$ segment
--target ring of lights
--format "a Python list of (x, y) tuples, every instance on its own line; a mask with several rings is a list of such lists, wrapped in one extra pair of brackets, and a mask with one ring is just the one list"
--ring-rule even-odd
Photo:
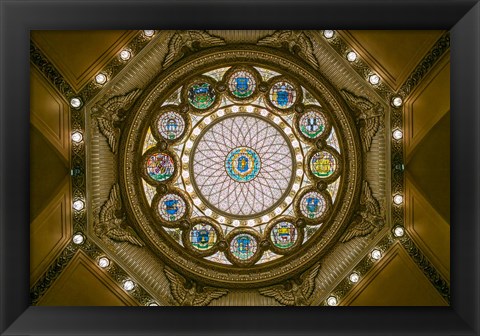
[[(194, 278), (204, 279), (222, 286), (242, 287), (266, 285), (288, 277), (307, 268), (326, 252), (333, 239), (339, 237), (352, 214), (354, 205), (358, 202), (360, 188), (362, 155), (354, 122), (347, 112), (343, 100), (321, 76), (297, 65), (288, 55), (262, 48), (238, 49), (234, 50), (218, 48), (213, 51), (199, 52), (195, 58), (187, 58), (170, 68), (148, 88), (132, 110), (132, 114), (125, 124), (125, 136), (121, 138), (120, 164), (121, 186), (127, 196), (125, 202), (127, 212), (143, 240), (170, 265)], [(297, 114), (307, 110), (302, 102), (303, 93), (298, 81), (320, 103), (314, 107), (326, 116), (326, 128), (335, 129), (339, 150), (333, 152), (337, 161), (336, 198), (335, 203), (326, 188), (334, 177), (322, 181), (308, 181), (308, 173), (296, 174), (291, 189), (278, 213), (271, 212), (259, 218), (224, 218), (223, 222), (204, 205), (193, 202), (198, 195), (188, 187), (192, 182), (184, 172), (188, 172), (189, 162), (183, 161), (190, 153), (200, 132), (194, 133), (196, 128), (207, 127), (206, 118), (212, 121), (222, 118), (217, 114), (256, 113), (283, 128), (299, 118)], [(181, 117), (191, 115), (195, 124), (175, 142), (164, 141), (168, 146), (161, 145), (157, 133), (154, 137), (158, 143), (144, 152), (146, 132), (155, 116), (159, 116), (159, 103), (164, 102), (182, 85), (180, 100), (176, 106)], [(271, 69), (278, 74), (259, 82), (254, 100), (224, 102), (228, 97), (226, 84), (233, 71), (225, 73), (222, 79), (217, 81), (204, 74), (216, 68), (241, 66), (250, 69), (247, 63), (253, 63), (262, 70)], [(155, 151), (172, 154), (177, 176), (160, 181), (152, 179), (141, 164)], [(310, 149), (320, 150), (298, 135), (298, 129), (292, 128), (287, 136), (291, 144), (296, 143), (299, 149), (294, 156), (302, 159), (295, 164), (295, 172), (308, 169), (305, 159)], [(315, 219), (301, 213), (301, 197), (309, 192), (313, 193), (306, 205), (311, 209), (323, 204), (326, 208)], [(185, 209), (179, 217), (168, 217), (181, 202), (172, 198), (167, 206), (161, 206), (160, 200), (169, 193), (180, 197), (184, 202)], [(315, 239), (305, 244), (304, 225), (316, 226)], [(167, 228), (175, 228), (181, 231), (182, 243), (173, 240), (167, 232)], [(150, 202), (144, 192), (143, 181), (158, 191)], [(272, 260), (259, 263), (264, 253), (269, 250), (279, 255)], [(222, 264), (211, 257), (220, 253), (229, 261)], [(275, 90), (277, 105), (269, 100)], [(203, 216), (208, 227), (198, 226)], [(327, 134), (322, 135), (317, 139), (326, 143)], [(194, 241), (198, 248), (184, 245)], [(246, 274), (244, 267), (254, 265)], [(297, 93), (292, 100), (292, 89)], [(215, 239), (206, 238), (210, 233)], [(265, 102), (257, 105), (259, 99)], [(282, 217), (290, 220), (282, 222)], [(292, 238), (285, 241), (289, 234)]]

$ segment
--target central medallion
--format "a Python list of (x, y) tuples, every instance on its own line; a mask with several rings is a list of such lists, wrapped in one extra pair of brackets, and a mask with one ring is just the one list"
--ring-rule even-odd
[(238, 182), (248, 182), (254, 179), (258, 174), (260, 170), (261, 166), (261, 161), (259, 156), (253, 149), (246, 147), (241, 146), (234, 149), (228, 154), (225, 160), (225, 168), (229, 176), (234, 180)]

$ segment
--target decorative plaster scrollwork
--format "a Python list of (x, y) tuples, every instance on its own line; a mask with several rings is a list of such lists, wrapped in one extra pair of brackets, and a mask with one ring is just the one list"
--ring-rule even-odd
[(140, 89), (135, 89), (123, 95), (113, 97), (101, 105), (96, 105), (92, 110), (95, 114), (99, 114), (96, 118), (100, 132), (105, 136), (113, 153), (116, 153), (118, 143), (121, 131), (120, 125), (124, 120), (126, 116), (125, 112), (133, 103), (139, 95), (141, 91)]
[(308, 35), (308, 31), (286, 30), (278, 30), (272, 34), (259, 40), (257, 43), (258, 45), (274, 47), (279, 48), (285, 47), (293, 54), (298, 55), (303, 58), (312, 65), (316, 68), (320, 67), (314, 53), (314, 49), (310, 38)]
[(166, 68), (189, 52), (197, 51), (202, 48), (225, 45), (225, 41), (221, 38), (211, 35), (205, 31), (195, 30), (177, 30), (170, 40), (168, 47), (168, 51), (163, 62), (163, 67)]
[(350, 227), (341, 239), (344, 243), (356, 237), (365, 236), (377, 231), (384, 225), (384, 220), (381, 214), (381, 209), (379, 203), (374, 197), (367, 181), (363, 181), (362, 193), (360, 201), (360, 208), (356, 213)]
[(360, 132), (360, 136), (362, 141), (363, 150), (366, 152), (370, 151), (372, 140), (380, 128), (381, 120), (384, 115), (384, 110), (380, 103), (373, 103), (365, 97), (357, 96), (351, 92), (342, 88), (341, 92), (354, 114), (355, 119)]
[(166, 276), (170, 282), (170, 287), (171, 293), (177, 305), (182, 306), (207, 306), (212, 300), (217, 299), (228, 294), (229, 291), (225, 289), (218, 289), (210, 287), (202, 287), (193, 281), (185, 278), (168, 267), (166, 266), (164, 270)]
[(95, 233), (100, 237), (106, 237), (118, 242), (125, 242), (142, 247), (144, 244), (138, 237), (131, 227), (126, 225), (126, 218), (124, 213), (122, 210), (122, 205), (119, 187), (119, 184), (114, 184), (110, 192), (109, 199), (105, 202), (100, 211), (98, 220), (94, 224)]
[(314, 267), (303, 273), (299, 278), (290, 280), (283, 285), (273, 286), (258, 290), (264, 296), (272, 297), (281, 304), (289, 306), (310, 306), (312, 303), (312, 296), (315, 291), (316, 284), (315, 280), (321, 265), (319, 262)]

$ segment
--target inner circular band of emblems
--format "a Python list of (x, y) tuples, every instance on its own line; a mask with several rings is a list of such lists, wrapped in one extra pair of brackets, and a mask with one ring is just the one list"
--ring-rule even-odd
[[(181, 158), (183, 171), (182, 176), (187, 192), (191, 192), (193, 203), (200, 208), (208, 209), (205, 214), (215, 218), (223, 225), (243, 225), (253, 226), (266, 223), (283, 212), (291, 203), (303, 180), (303, 153), (299, 142), (294, 135), (292, 129), (279, 117), (265, 109), (249, 105), (245, 106), (234, 105), (217, 111), (204, 119), (192, 131), (192, 135), (187, 141)], [(249, 120), (255, 120), (257, 126), (267, 130), (259, 133), (251, 133), (263, 138), (248, 138), (248, 146), (251, 158), (250, 162), (243, 163), (241, 154), (237, 158), (235, 170), (228, 171), (229, 159), (234, 159), (235, 149), (244, 147), (246, 139), (243, 135), (253, 131), (248, 124)], [(214, 143), (211, 134), (222, 136), (221, 143)], [(254, 152), (260, 154), (257, 163), (260, 169), (256, 172)], [(216, 146), (218, 156), (213, 154), (208, 149), (212, 146)], [(248, 181), (242, 180), (241, 169), (247, 173)], [(231, 190), (231, 193), (221, 197), (223, 189)], [(251, 189), (258, 193), (252, 195)], [(248, 192), (243, 190), (249, 188)], [(242, 157), (248, 159), (246, 155)]]
[(268, 82), (268, 90), (266, 93), (266, 103), (274, 110), (282, 114), (289, 114), (293, 112), (296, 104), (303, 101), (303, 93), (301, 88), (299, 84), (295, 81), (287, 76), (277, 76), (272, 78)]
[(169, 143), (177, 143), (182, 141), (185, 135), (189, 133), (191, 125), (190, 118), (186, 118), (184, 114), (179, 112), (178, 106), (172, 105), (167, 105), (158, 109), (157, 114), (152, 120), (150, 127), (153, 135), (157, 141), (165, 141)]
[[(120, 165), (120, 182), (126, 193), (125, 207), (133, 223), (141, 231), (147, 245), (164, 259), (175, 263), (182, 272), (196, 279), (208, 279), (209, 283), (230, 287), (259, 286), (278, 282), (304, 270), (327, 251), (326, 247), (342, 228), (347, 225), (360, 191), (362, 153), (355, 125), (341, 96), (318, 72), (299, 66), (291, 56), (280, 51), (261, 47), (229, 47), (226, 49), (218, 48), (199, 52), (194, 56), (185, 58), (180, 62), (169, 67), (148, 86), (132, 111), (131, 117), (126, 120), (121, 138)], [(245, 270), (232, 265), (220, 265), (202, 258), (192, 258), (192, 253), (171, 239), (164, 230), (157, 230), (159, 224), (149, 215), (151, 206), (144, 196), (144, 187), (136, 167), (141, 156), (145, 134), (154, 112), (151, 108), (156, 101), (164, 101), (180, 87), (184, 88), (191, 82), (184, 80), (218, 68), (253, 64), (257, 67), (262, 67), (298, 80), (302, 85), (330, 114), (331, 122), (337, 134), (344, 164), (340, 183), (335, 202), (335, 213), (329, 218), (328, 225), (322, 225), (322, 235), (302, 246), (272, 263), (268, 262), (262, 263), (249, 270), (248, 278), (244, 276)], [(196, 110), (189, 104), (186, 93), (181, 96), (181, 106), (186, 104), (191, 107), (188, 113), (203, 114), (212, 117), (219, 110), (210, 107), (211, 111)], [(210, 218), (220, 223), (221, 216), (211, 215)], [(181, 169), (183, 173), (188, 163), (181, 161)], [(215, 93), (217, 99), (225, 95), (224, 91)], [(271, 212), (263, 216), (268, 217), (264, 223), (268, 225)], [(255, 219), (253, 225), (261, 225), (261, 221)], [(181, 177), (186, 186), (189, 178)], [(169, 185), (175, 183), (172, 179), (165, 182)], [(188, 197), (195, 197), (195, 193), (188, 192)], [(224, 218), (225, 225), (229, 225), (229, 218)], [(298, 87), (298, 94), (302, 95), (302, 88)], [(286, 111), (274, 108), (284, 115)], [(190, 136), (183, 141), (193, 140)], [(303, 175), (303, 159), (301, 170)], [(269, 99), (264, 100), (268, 105)], [(214, 86), (215, 81), (211, 79)]]
[(335, 149), (329, 146), (325, 146), (324, 148), (320, 149), (314, 148), (309, 151), (306, 157), (305, 163), (305, 167), (307, 174), (311, 180), (316, 181), (323, 181), (327, 183), (334, 182), (340, 175), (342, 171), (342, 161), (340, 156)]
[(207, 217), (198, 217), (191, 220), (189, 229), (182, 231), (182, 237), (183, 245), (195, 255), (202, 257), (212, 255), (218, 251), (218, 243), (224, 240), (222, 231), (219, 225), (213, 220)]
[(140, 170), (142, 175), (146, 182), (152, 185), (158, 185), (175, 179), (178, 175), (180, 165), (177, 156), (170, 151), (162, 150), (156, 147), (150, 149), (142, 156), (142, 160), (140, 162)]
[(263, 80), (256, 69), (250, 66), (233, 66), (224, 74), (223, 79), (227, 87), (227, 95), (230, 100), (237, 103), (246, 103), (251, 102), (258, 98), (259, 94), (261, 93), (258, 87)]
[(219, 96), (220, 94), (216, 88), (217, 82), (209, 76), (197, 76), (185, 85), (182, 90), (182, 99), (189, 104), (189, 111), (193, 113), (202, 114), (207, 114), (211, 112), (220, 104), (221, 100)]
[(320, 139), (324, 139), (328, 137), (331, 133), (332, 127), (328, 114), (321, 108), (317, 106), (311, 105), (307, 105), (301, 113), (296, 113), (293, 122), (295, 126), (294, 128), (298, 136), (302, 139), (309, 143), (314, 143)]
[(303, 242), (304, 234), (304, 229), (299, 227), (295, 224), (296, 220), (294, 217), (288, 216), (283, 216), (276, 219), (269, 224), (266, 230), (266, 236), (270, 244), (270, 249), (276, 253), (281, 254), (287, 254), (299, 248)]
[(188, 195), (180, 189), (169, 189), (164, 194), (158, 193), (153, 197), (151, 208), (157, 223), (167, 227), (178, 227), (181, 221), (190, 217), (191, 213), (191, 207), (188, 201)]

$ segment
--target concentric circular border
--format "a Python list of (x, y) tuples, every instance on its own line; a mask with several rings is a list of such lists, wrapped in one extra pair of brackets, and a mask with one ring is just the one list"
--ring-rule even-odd
[[(358, 133), (354, 122), (343, 99), (333, 86), (318, 73), (298, 65), (293, 57), (280, 51), (256, 46), (230, 46), (226, 48), (219, 47), (196, 53), (195, 57), (187, 57), (177, 63), (174, 67), (170, 67), (147, 88), (132, 110), (132, 115), (125, 124), (125, 132), (121, 138), (120, 165), (120, 175), (121, 187), (127, 196), (126, 210), (148, 245), (168, 263), (172, 263), (189, 277), (221, 286), (238, 288), (262, 286), (280, 281), (300, 272), (311, 266), (332, 246), (331, 242), (344, 231), (340, 229), (346, 225), (354, 210), (353, 205), (358, 202), (361, 186), (362, 172), (361, 168), (362, 156)], [(217, 265), (202, 259), (191, 258), (189, 253), (179, 248), (149, 225), (146, 214), (149, 207), (141, 196), (143, 189), (134, 168), (138, 159), (135, 153), (140, 152), (149, 111), (154, 102), (172, 92), (178, 82), (194, 73), (202, 73), (217, 67), (251, 63), (282, 73), (286, 73), (302, 80), (302, 85), (314, 95), (321, 105), (331, 111), (333, 125), (336, 129), (345, 163), (345, 168), (337, 198), (340, 202), (335, 202), (335, 214), (315, 242), (309, 242), (297, 253), (287, 255), (271, 264), (259, 264), (247, 274), (234, 266)]]

